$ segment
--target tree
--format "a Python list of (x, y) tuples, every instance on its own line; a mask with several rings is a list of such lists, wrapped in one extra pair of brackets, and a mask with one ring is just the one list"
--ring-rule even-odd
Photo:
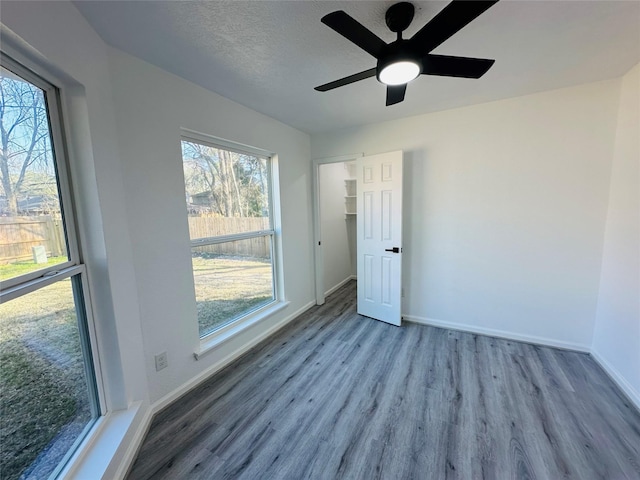
[(266, 161), (262, 158), (215, 148), (192, 142), (183, 142), (183, 155), (186, 191), (188, 197), (199, 195), (208, 194), (208, 205), (211, 211), (225, 217), (262, 217), (268, 215), (268, 198), (266, 167)]
[(0, 183), (1, 193), (6, 197), (8, 215), (18, 215), (18, 196), (28, 193), (30, 182), (25, 182), (31, 172), (36, 177), (40, 177), (39, 184), (56, 185), (44, 92), (40, 89), (3, 69), (0, 76)]

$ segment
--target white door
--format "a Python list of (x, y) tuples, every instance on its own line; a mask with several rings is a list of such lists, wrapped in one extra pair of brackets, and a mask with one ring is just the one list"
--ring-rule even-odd
[(359, 314), (399, 326), (401, 322), (401, 276), (402, 240), (402, 151), (388, 153), (358, 158), (357, 163), (357, 301)]

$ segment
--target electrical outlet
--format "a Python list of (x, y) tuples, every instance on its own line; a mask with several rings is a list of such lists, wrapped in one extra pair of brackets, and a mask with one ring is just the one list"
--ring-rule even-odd
[(155, 363), (156, 371), (159, 371), (167, 367), (168, 367), (168, 363), (167, 352), (162, 352), (156, 355), (155, 356)]

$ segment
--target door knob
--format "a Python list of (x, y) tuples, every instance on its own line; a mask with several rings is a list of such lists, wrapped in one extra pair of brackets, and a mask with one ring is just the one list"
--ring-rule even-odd
[(398, 247), (394, 247), (390, 249), (385, 249), (386, 252), (400, 253), (400, 248)]

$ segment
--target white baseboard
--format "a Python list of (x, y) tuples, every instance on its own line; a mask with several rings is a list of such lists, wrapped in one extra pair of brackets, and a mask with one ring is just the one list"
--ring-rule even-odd
[[(248, 343), (212, 365), (198, 375), (166, 395), (150, 406), (145, 413), (140, 425), (129, 444), (114, 478), (123, 479), (128, 472), (139, 450), (151, 424), (152, 419), (155, 414), (201, 383), (236, 359), (263, 340), (314, 306), (315, 300), (308, 303), (279, 322)], [(640, 410), (640, 394), (605, 360), (588, 346), (581, 344), (499, 330), (409, 315), (402, 315), (404, 320), (414, 323), (502, 338), (586, 353), (590, 353), (593, 357), (604, 370), (621, 389), (633, 404)], [(325, 295), (329, 295), (356, 276), (350, 276), (328, 291)]]
[(591, 346), (577, 343), (561, 341), (544, 337), (533, 336), (529, 335), (495, 329), (481, 327), (473, 325), (457, 323), (446, 321), (410, 315), (402, 315), (403, 319), (410, 322), (472, 333), (501, 338), (529, 343), (585, 353), (591, 353)]
[(315, 305), (315, 301), (311, 301), (276, 324), (238, 349), (212, 365), (198, 375), (193, 378), (152, 404), (147, 410), (139, 428), (135, 434), (124, 455), (123, 460), (114, 478), (123, 479), (130, 469), (135, 458), (149, 429), (154, 415), (189, 391), (208, 379), (212, 375), (226, 366), (263, 340), (272, 334)]
[(640, 413), (640, 393), (620, 374), (616, 368), (615, 368), (596, 351), (592, 350), (590, 354), (593, 358), (602, 368), (605, 372), (622, 391), (629, 400), (636, 408)]
[(354, 275), (351, 275), (346, 278), (325, 292), (324, 295), (325, 297), (330, 295), (339, 289), (347, 283), (352, 280), (356, 278)]
[(152, 409), (154, 413), (158, 412), (183, 395), (207, 379), (212, 375), (226, 366), (266, 338), (315, 305), (315, 301), (311, 301), (302, 307), (268, 329), (237, 350), (233, 351), (228, 355), (210, 366), (202, 372), (152, 404)]
[(507, 339), (568, 350), (576, 351), (584, 353), (589, 353), (592, 357), (602, 368), (605, 372), (635, 407), (640, 412), (640, 393), (603, 357), (589, 346), (577, 343), (560, 341), (543, 337), (532, 336), (494, 329), (485, 328), (466, 324), (462, 324), (428, 318), (408, 315), (403, 315), (403, 319), (410, 322), (472, 333)]

